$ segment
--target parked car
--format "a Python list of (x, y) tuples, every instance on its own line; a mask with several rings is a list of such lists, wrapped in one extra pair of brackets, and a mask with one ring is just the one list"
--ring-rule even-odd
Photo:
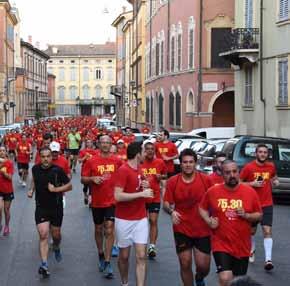
[(149, 139), (149, 135), (148, 134), (138, 133), (133, 134), (135, 135), (135, 142), (139, 142), (141, 143), (148, 139)]
[[(179, 139), (194, 139), (198, 138), (202, 139), (202, 137), (197, 135), (192, 135), (188, 133), (176, 132), (170, 132), (170, 135), (169, 140), (174, 143)], [(156, 138), (158, 135), (158, 133), (154, 132), (150, 135), (150, 138)]]
[(265, 144), (269, 147), (270, 153), (269, 159), (272, 160), (276, 167), (277, 171), (277, 175), (280, 183), (279, 187), (273, 189), (273, 194), (281, 196), (290, 196), (290, 140), (288, 139), (271, 137), (249, 136), (237, 136), (233, 138), (228, 140), (222, 148), (222, 152), (226, 153), (227, 157), (236, 161), (239, 167), (241, 168), (247, 163), (255, 159), (255, 150), (257, 145), (261, 143)]
[(197, 135), (207, 139), (220, 138), (231, 138), (235, 136), (235, 128), (233, 127), (210, 127), (208, 128), (201, 128), (192, 130), (192, 131), (188, 133), (192, 135)]

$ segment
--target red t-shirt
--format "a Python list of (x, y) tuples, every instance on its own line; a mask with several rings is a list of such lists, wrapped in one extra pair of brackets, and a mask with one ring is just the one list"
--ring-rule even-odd
[(12, 135), (9, 135), (7, 142), (8, 149), (11, 150), (15, 150), (17, 145), (17, 138), (14, 134), (10, 134)]
[(89, 158), (83, 161), (82, 160), (81, 171), (81, 175), (82, 175), (84, 167), (87, 161), (93, 157), (93, 156), (97, 155), (97, 153), (95, 149), (87, 148), (83, 149), (79, 152), (79, 157), (80, 159), (84, 158), (85, 155), (89, 156)]
[(113, 155), (107, 157), (103, 157), (100, 155), (96, 155), (91, 159), (87, 161), (83, 169), (82, 174), (83, 177), (87, 177), (102, 176), (105, 180), (99, 185), (95, 184), (91, 184), (92, 206), (94, 208), (102, 208), (109, 207), (115, 204), (114, 193), (114, 188), (116, 177), (117, 171), (122, 164), (120, 159)]
[[(120, 168), (117, 173), (117, 177), (115, 186), (122, 188), (125, 193), (134, 193), (138, 192), (143, 191), (142, 186), (141, 188), (142, 173), (140, 168), (136, 170), (130, 167), (128, 163), (124, 163)], [(139, 198), (134, 200), (125, 202), (116, 202), (116, 209), (115, 214), (116, 218), (127, 220), (141, 220), (147, 216), (146, 207), (146, 198)]]
[(118, 149), (116, 156), (117, 154), (117, 158), (118, 157), (123, 161), (127, 161), (127, 149), (125, 148), (121, 148), (123, 149)]
[[(167, 143), (159, 142), (157, 142), (155, 143), (156, 155), (157, 158), (163, 159), (163, 155), (170, 157), (177, 155), (178, 155), (178, 151), (176, 145), (173, 143), (169, 141)], [(175, 171), (174, 168), (174, 164), (173, 160), (169, 160), (171, 161), (165, 161), (168, 173), (172, 173)]]
[(70, 175), (71, 174), (71, 170), (69, 166), (68, 160), (63, 156), (61, 155), (60, 154), (56, 160), (52, 160), (52, 162), (53, 164), (58, 166), (63, 169), (66, 175)]
[(212, 185), (223, 184), (224, 182), (223, 176), (219, 175), (215, 172), (213, 172), (213, 173), (209, 175), (209, 178), (212, 184)]
[(233, 190), (227, 189), (224, 184), (212, 186), (205, 195), (200, 205), (202, 209), (210, 211), (212, 216), (218, 218), (219, 224), (216, 230), (212, 230), (211, 244), (213, 252), (225, 252), (237, 258), (247, 257), (250, 255), (251, 245), (251, 223), (240, 217), (236, 213), (236, 208), (243, 208), (248, 213), (261, 212), (261, 208), (257, 194), (251, 187), (244, 184), (240, 184)]
[(179, 224), (173, 225), (173, 231), (178, 232), (184, 234), (189, 237), (196, 238), (205, 237), (210, 235), (210, 229), (204, 221), (199, 214), (199, 204), (207, 190), (211, 185), (208, 177), (204, 174), (197, 172), (194, 179), (191, 183), (184, 182), (181, 174), (176, 175), (172, 177), (167, 181), (165, 194), (164, 201), (175, 205), (175, 209), (181, 216), (181, 220)]
[(256, 188), (254, 188), (256, 191), (259, 197), (260, 201), (262, 207), (269, 206), (273, 205), (271, 179), (276, 176), (276, 169), (274, 164), (269, 162), (266, 162), (266, 163), (262, 165), (258, 165), (256, 161), (255, 160), (245, 165), (240, 174), (240, 178), (242, 181), (249, 182), (255, 181), (259, 176), (263, 177), (263, 183), (262, 187)]
[(150, 186), (150, 187), (154, 192), (154, 198), (150, 199), (147, 200), (147, 203), (160, 203), (160, 182), (157, 178), (156, 175), (162, 175), (166, 174), (166, 166), (163, 160), (155, 158), (152, 161), (146, 160), (141, 164), (141, 168), (143, 176), (149, 182)]
[(20, 142), (17, 147), (17, 161), (18, 163), (22, 163), (26, 164), (29, 163), (30, 159), (31, 144), (30, 146), (30, 144), (26, 142), (27, 143)]
[(126, 135), (122, 137), (122, 139), (124, 142), (126, 147), (131, 143), (135, 141), (135, 135), (133, 134), (129, 134), (131, 135)]
[[(12, 180), (8, 180), (7, 177), (6, 179), (2, 173), (0, 173), (0, 192), (3, 193), (8, 194), (13, 192), (13, 187)], [(14, 171), (13, 162), (9, 160), (7, 160), (2, 163), (0, 163), (0, 168), (2, 172), (3, 170), (6, 174), (13, 175)]]

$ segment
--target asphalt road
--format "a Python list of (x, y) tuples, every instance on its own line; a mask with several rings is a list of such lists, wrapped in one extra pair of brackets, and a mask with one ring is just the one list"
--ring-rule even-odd
[[(97, 270), (97, 253), (94, 239), (92, 217), (89, 209), (83, 205), (81, 187), (79, 180), (79, 169), (78, 173), (73, 175), (73, 191), (66, 196), (66, 203), (65, 214), (62, 232), (63, 236), (62, 247), (63, 261), (58, 264), (50, 254), (49, 262), (51, 277), (46, 280), (42, 280), (37, 273), (39, 264), (38, 245), (38, 237), (34, 222), (34, 200), (27, 199), (26, 190), (17, 184), (18, 178), (14, 175), (15, 187), (15, 199), (12, 206), (11, 233), (9, 237), (0, 236), (0, 286), (67, 285), (71, 286), (100, 285), (109, 285), (113, 286), (120, 285), (119, 276), (116, 263), (117, 259), (113, 257), (113, 264), (115, 272), (115, 279), (107, 281)], [(273, 273), (265, 273), (263, 266), (263, 243), (260, 230), (257, 235), (257, 247), (256, 262), (249, 267), (249, 274), (266, 286), (285, 286), (290, 284), (290, 245), (289, 241), (290, 219), (290, 211), (289, 206), (275, 205), (274, 231), (274, 252), (273, 259), (275, 266)], [(159, 225), (160, 231), (158, 246), (158, 258), (154, 261), (148, 261), (147, 285), (160, 285), (173, 286), (182, 285), (179, 276), (179, 268), (172, 238), (171, 224), (167, 215), (161, 212)], [(214, 263), (212, 263), (211, 271), (207, 281), (207, 285), (217, 285), (217, 278)], [(134, 285), (134, 260), (132, 256), (130, 275), (130, 285)]]

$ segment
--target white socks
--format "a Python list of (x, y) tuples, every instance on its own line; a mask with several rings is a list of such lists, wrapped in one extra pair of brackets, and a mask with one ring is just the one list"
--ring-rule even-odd
[(272, 260), (272, 253), (273, 239), (271, 238), (264, 238), (264, 242), (265, 256), (265, 261)]
[(251, 236), (251, 253), (255, 252), (256, 248), (255, 241), (255, 236)]

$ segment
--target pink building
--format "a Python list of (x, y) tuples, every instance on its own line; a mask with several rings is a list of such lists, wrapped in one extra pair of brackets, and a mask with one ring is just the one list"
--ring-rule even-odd
[(225, 42), (225, 37), (231, 30), (234, 25), (234, 0), (200, 0), (156, 1), (147, 1), (146, 30), (146, 63), (145, 67), (146, 89), (146, 122), (156, 130), (164, 126), (167, 130), (189, 131), (195, 128), (217, 126), (234, 126), (234, 74), (229, 63), (222, 59), (219, 54), (223, 49)]
[(48, 115), (50, 116), (54, 116), (55, 114), (55, 82), (56, 76), (52, 74), (48, 73)]

